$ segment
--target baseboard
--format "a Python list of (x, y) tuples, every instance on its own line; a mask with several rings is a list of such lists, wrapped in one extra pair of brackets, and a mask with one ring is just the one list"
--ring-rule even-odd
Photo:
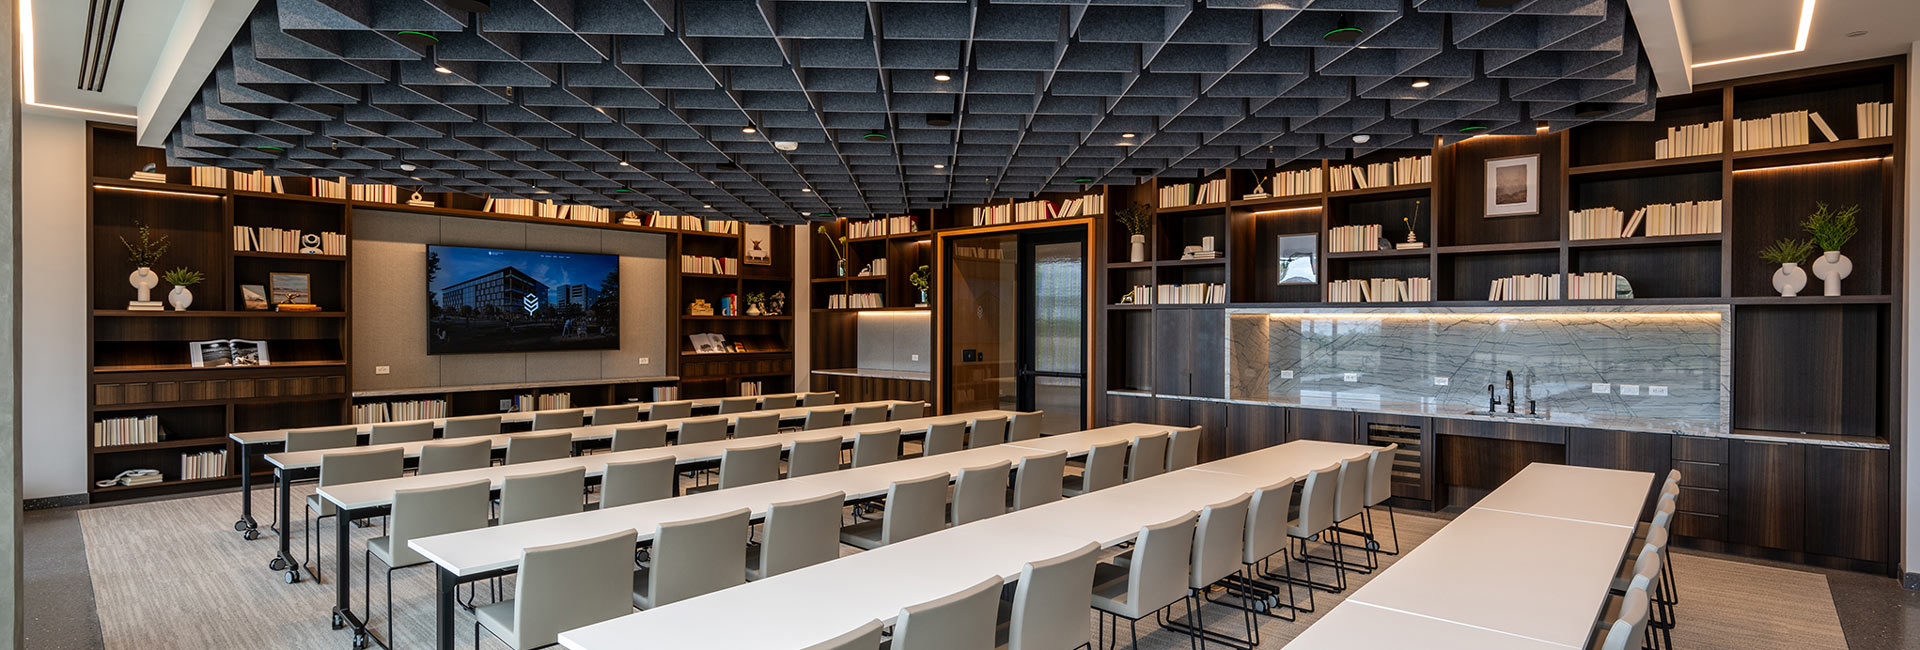
[(23, 509), (28, 511), (64, 507), (86, 505), (90, 502), (87, 493), (68, 495), (27, 499), (23, 500)]
[(1920, 590), (1920, 573), (1909, 572), (1904, 574), (1903, 579), (1903, 586), (1909, 590)]

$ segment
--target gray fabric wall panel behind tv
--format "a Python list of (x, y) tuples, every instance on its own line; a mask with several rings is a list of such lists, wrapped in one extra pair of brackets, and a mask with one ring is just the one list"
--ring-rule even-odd
[[(367, 210), (355, 210), (353, 250), (353, 388), (367, 390), (525, 382), (629, 378), (663, 375), (666, 370), (666, 241), (664, 235)], [(621, 348), (617, 350), (449, 355), (426, 355), (425, 246), (440, 245), (611, 254), (620, 256), (621, 290)], [(375, 375), (375, 366), (389, 366), (391, 374)], [(649, 358), (649, 365), (639, 365), (640, 358)]]

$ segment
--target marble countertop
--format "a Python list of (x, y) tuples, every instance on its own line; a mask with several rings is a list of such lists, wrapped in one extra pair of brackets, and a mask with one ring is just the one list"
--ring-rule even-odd
[(860, 368), (842, 368), (838, 369), (815, 369), (810, 372), (817, 374), (916, 381), (931, 381), (931, 373), (924, 371), (914, 371)]
[(655, 383), (671, 383), (679, 381), (679, 376), (653, 376), (620, 378), (522, 382), (474, 385), (405, 388), (354, 391), (351, 397), (364, 398), (424, 395), (438, 393), (452, 393), (497, 390), (516, 390), (536, 388), (553, 388), (577, 386), (610, 384)]

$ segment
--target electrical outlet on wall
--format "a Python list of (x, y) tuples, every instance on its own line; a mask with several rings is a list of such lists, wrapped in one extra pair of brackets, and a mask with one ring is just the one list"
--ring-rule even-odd
[(920, 356), (921, 355), (917, 354), (910, 355), (912, 361), (916, 362), (920, 361)]
[(1669, 391), (1667, 386), (1659, 385), (1649, 386), (1649, 395), (1654, 396), (1660, 396), (1664, 397), (1669, 395)]
[(1591, 390), (1593, 394), (1608, 394), (1611, 390), (1611, 385), (1608, 383), (1591, 383)]
[(1442, 376), (1435, 376), (1432, 383), (1436, 386), (1449, 386), (1449, 378)]
[(650, 357), (639, 357), (638, 360), (638, 365), (650, 365)]
[(391, 371), (390, 366), (381, 365), (379, 366), (375, 366), (374, 371), (374, 375), (388, 375)]
[(1282, 370), (1280, 374), (1281, 379), (1293, 379), (1295, 375), (1294, 371), (1290, 370)]
[(1351, 372), (1343, 373), (1343, 381), (1351, 383), (1353, 382), (1357, 382), (1359, 378), (1359, 373)]
[(1620, 387), (1620, 394), (1624, 396), (1636, 396), (1640, 394), (1640, 386), (1635, 384), (1622, 384)]

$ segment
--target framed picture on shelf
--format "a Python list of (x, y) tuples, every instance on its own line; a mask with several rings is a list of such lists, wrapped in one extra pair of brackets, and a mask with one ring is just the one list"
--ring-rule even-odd
[(262, 340), (232, 339), (197, 341), (190, 343), (190, 360), (193, 368), (262, 366), (271, 365), (266, 342)]
[(1496, 217), (1534, 215), (1539, 213), (1539, 154), (1489, 159), (1485, 161), (1485, 217)]
[(1308, 285), (1317, 284), (1316, 260), (1317, 252), (1317, 235), (1313, 234), (1279, 235), (1277, 247), (1278, 285)]
[(264, 286), (255, 284), (244, 284), (240, 286), (243, 307), (245, 310), (256, 311), (262, 311), (270, 309), (267, 292)]
[(311, 289), (311, 275), (306, 273), (286, 273), (274, 272), (270, 274), (271, 305), (286, 304), (311, 304), (312, 300)]
[(743, 228), (744, 256), (744, 263), (751, 265), (772, 265), (772, 245), (771, 241), (772, 233), (771, 226), (764, 224), (745, 224)]

